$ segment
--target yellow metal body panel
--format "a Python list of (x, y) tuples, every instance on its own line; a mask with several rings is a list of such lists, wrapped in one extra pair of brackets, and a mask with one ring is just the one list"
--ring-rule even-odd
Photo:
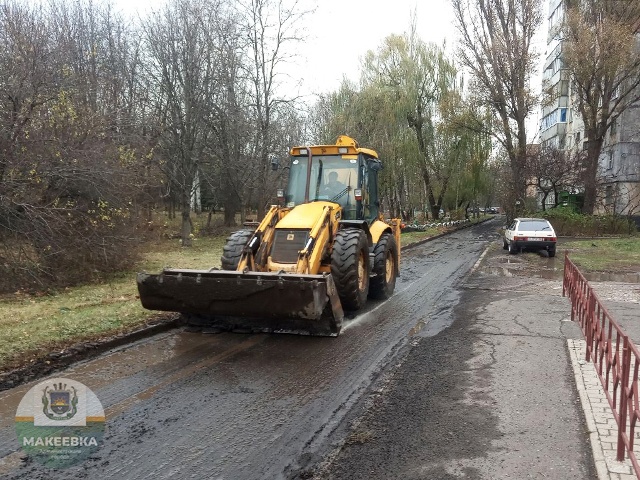
[(379, 240), (381, 235), (385, 232), (392, 232), (391, 226), (385, 222), (377, 220), (371, 224), (369, 228), (372, 238), (373, 243), (377, 243)]
[(297, 205), (285, 216), (277, 223), (276, 228), (281, 229), (311, 229), (317, 222), (324, 208), (329, 207), (338, 208), (337, 204), (331, 202), (319, 201)]
[(388, 223), (381, 220), (374, 221), (370, 227), (369, 227), (373, 243), (377, 243), (383, 233), (388, 232), (393, 234), (395, 238), (398, 252), (398, 272), (399, 268), (401, 249), (401, 224), (400, 219), (392, 219), (388, 221)]
[[(294, 156), (305, 155), (304, 150), (311, 151), (312, 155), (337, 155), (341, 154), (350, 155), (357, 155), (359, 152), (378, 159), (378, 153), (374, 150), (366, 148), (360, 148), (355, 140), (345, 135), (342, 135), (338, 137), (335, 145), (296, 146), (290, 149), (290, 154)], [(339, 150), (346, 148), (346, 152)]]

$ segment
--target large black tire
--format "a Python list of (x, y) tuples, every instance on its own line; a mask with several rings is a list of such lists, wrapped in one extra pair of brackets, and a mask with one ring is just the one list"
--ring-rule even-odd
[(510, 242), (508, 245), (508, 253), (514, 255), (518, 253), (518, 249), (513, 242)]
[(503, 238), (503, 249), (506, 250), (507, 250), (509, 246), (506, 240), (506, 239)]
[(548, 250), (548, 256), (551, 257), (555, 257), (556, 255), (556, 247), (554, 246), (555, 247), (550, 247)]
[(369, 297), (375, 299), (388, 299), (394, 292), (396, 280), (396, 274), (398, 270), (398, 252), (395, 237), (389, 233), (383, 233), (380, 238), (374, 249), (373, 276), (370, 280), (369, 293)]
[(233, 233), (227, 238), (226, 243), (223, 248), (223, 253), (221, 259), (221, 265), (223, 270), (236, 270), (242, 255), (242, 251), (245, 246), (254, 232), (249, 230), (240, 230)]
[(349, 311), (354, 311), (363, 307), (366, 303), (369, 287), (369, 251), (367, 237), (364, 231), (356, 228), (345, 228), (337, 232), (331, 258), (331, 271), (343, 309)]

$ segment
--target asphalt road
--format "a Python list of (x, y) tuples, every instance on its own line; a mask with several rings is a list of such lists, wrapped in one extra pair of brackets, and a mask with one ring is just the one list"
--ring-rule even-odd
[(402, 359), (354, 410), (359, 412), (329, 456), (300, 474), (298, 478), (333, 479), (418, 479), (439, 480), (462, 479), (542, 479), (587, 480), (597, 478), (586, 425), (576, 389), (567, 349), (567, 339), (582, 339), (578, 325), (570, 321), (570, 303), (562, 295), (562, 250), (556, 258), (534, 253), (511, 256), (502, 250), (500, 239), (490, 245), (479, 267), (461, 283), (461, 298), (452, 313), (453, 321), (450, 327), (436, 335), (419, 338)]
[[(108, 428), (103, 447), (84, 464), (56, 472), (30, 462), (18, 448), (13, 419), (19, 400), (35, 382), (0, 393), (0, 475), (9, 478), (201, 478), (214, 479), (343, 478), (449, 478), (439, 473), (460, 477), (443, 466), (451, 459), (486, 457), (503, 434), (504, 419), (526, 414), (531, 396), (547, 386), (531, 373), (548, 359), (541, 355), (527, 367), (528, 377), (515, 367), (548, 341), (558, 345), (561, 339), (555, 326), (541, 336), (531, 334), (521, 355), (512, 355), (524, 339), (516, 338), (497, 347), (482, 339), (483, 330), (467, 330), (460, 317), (474, 317), (485, 301), (484, 286), (468, 287), (479, 280), (470, 271), (490, 243), (497, 244), (498, 219), (450, 234), (402, 253), (400, 280), (390, 301), (371, 304), (366, 311), (349, 320), (338, 338), (226, 333), (215, 335), (172, 331), (120, 348), (55, 374), (82, 382), (92, 389), (105, 407)], [(570, 455), (566, 461), (580, 475), (555, 478), (589, 478), (589, 456), (581, 442), (580, 424), (548, 430), (554, 446), (579, 452), (577, 460)], [(513, 357), (514, 369), (510, 377), (491, 383), (489, 366), (497, 353)], [(523, 410), (498, 409), (490, 390), (497, 385), (510, 390), (513, 406), (522, 403)], [(567, 418), (576, 417), (574, 399), (568, 398), (559, 413)], [(568, 377), (563, 359), (556, 355), (552, 366)], [(459, 472), (482, 472), (462, 461)], [(544, 416), (544, 403), (539, 401), (535, 414)], [(468, 379), (470, 369), (476, 372), (480, 381)], [(497, 280), (489, 274), (493, 286)]]

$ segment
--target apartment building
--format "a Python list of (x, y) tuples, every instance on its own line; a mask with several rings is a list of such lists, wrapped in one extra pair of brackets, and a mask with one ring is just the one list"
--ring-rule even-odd
[[(554, 148), (575, 154), (586, 148), (588, 140), (584, 134), (584, 126), (580, 115), (573, 107), (570, 77), (562, 59), (562, 43), (559, 35), (564, 17), (564, 0), (549, 0), (547, 31), (547, 52), (543, 69), (543, 91), (546, 95), (543, 102), (539, 134), (541, 148)], [(601, 189), (601, 197), (597, 203), (597, 213), (613, 213), (636, 216), (640, 219), (640, 102), (627, 108), (608, 132), (599, 162)], [(582, 189), (576, 181), (576, 185), (568, 185), (566, 189), (575, 194)]]

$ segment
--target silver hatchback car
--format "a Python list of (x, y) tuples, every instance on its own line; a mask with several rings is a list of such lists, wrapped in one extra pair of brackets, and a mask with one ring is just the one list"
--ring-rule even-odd
[(503, 241), (503, 248), (513, 255), (524, 250), (547, 250), (549, 257), (555, 257), (556, 251), (557, 236), (552, 226), (547, 219), (540, 218), (515, 218), (505, 229)]

